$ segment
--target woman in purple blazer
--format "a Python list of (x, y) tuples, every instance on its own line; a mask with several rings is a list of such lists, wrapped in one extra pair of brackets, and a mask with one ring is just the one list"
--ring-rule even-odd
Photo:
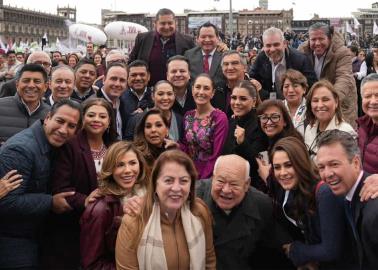
[(110, 103), (103, 99), (94, 98), (88, 100), (82, 104), (83, 108), (83, 127), (74, 138), (67, 142), (58, 152), (51, 178), (52, 188), (52, 193), (54, 194), (65, 191), (75, 191), (75, 195), (65, 198), (72, 211), (58, 215), (51, 215), (48, 220), (45, 244), (43, 250), (42, 262), (45, 269), (71, 268), (78, 267), (80, 262), (79, 251), (79, 236), (80, 228), (79, 221), (80, 217), (91, 198), (97, 195), (98, 177), (107, 148), (116, 140), (117, 136), (112, 107)]
[(214, 95), (215, 90), (213, 81), (208, 74), (200, 74), (194, 81), (192, 89), (192, 94), (196, 105), (196, 109), (187, 112), (184, 117), (184, 137), (180, 145), (181, 149), (187, 153), (193, 160), (196, 166), (199, 175), (199, 179), (209, 178), (212, 174), (215, 162), (218, 156), (221, 155), (222, 149), (228, 133), (228, 120), (226, 114), (220, 110), (213, 107), (210, 102)]

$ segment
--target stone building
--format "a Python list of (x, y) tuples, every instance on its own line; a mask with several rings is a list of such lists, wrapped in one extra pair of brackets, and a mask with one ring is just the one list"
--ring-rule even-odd
[(14, 43), (18, 44), (21, 42), (30, 43), (35, 41), (40, 42), (45, 33), (50, 41), (55, 42), (56, 38), (65, 39), (68, 37), (68, 28), (65, 22), (68, 19), (75, 22), (76, 20), (76, 8), (65, 7), (57, 8), (57, 14), (50, 14), (42, 12), (4, 5), (2, 0), (0, 0), (0, 34), (3, 43)]
[(262, 34), (267, 28), (271, 27), (275, 27), (279, 28), (284, 31), (288, 28), (291, 28), (291, 23), (293, 19), (293, 9), (287, 10), (270, 10), (259, 8), (252, 10), (243, 10), (238, 12), (238, 28), (237, 26), (238, 32), (242, 35), (251, 35), (258, 36)]

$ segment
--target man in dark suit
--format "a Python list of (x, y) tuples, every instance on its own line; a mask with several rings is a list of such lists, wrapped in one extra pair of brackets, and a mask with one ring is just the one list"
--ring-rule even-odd
[(189, 60), (185, 57), (180, 55), (176, 55), (167, 60), (167, 79), (173, 86), (175, 93), (176, 99), (174, 104), (172, 108), (175, 112), (183, 116), (187, 111), (195, 109), (195, 103), (192, 94), (190, 81), (189, 64)]
[(355, 248), (354, 248), (360, 269), (378, 269), (378, 233), (377, 229), (378, 221), (378, 199), (371, 199), (365, 202), (361, 202), (359, 194), (368, 175), (362, 169), (361, 158), (359, 152), (359, 148), (355, 140), (349, 133), (338, 130), (325, 131), (319, 139), (318, 143), (317, 162), (321, 178), (325, 180), (332, 190), (335, 195), (345, 196), (345, 213), (350, 229), (351, 239), (354, 239)]
[(237, 155), (228, 155), (219, 157), (214, 166), (214, 173), (212, 179), (198, 181), (197, 184), (196, 194), (207, 204), (212, 213), (214, 219), (213, 230), (213, 237), (217, 260), (217, 269), (260, 269), (263, 265), (266, 269), (275, 267), (277, 262), (285, 259), (278, 251), (284, 243), (290, 242), (289, 237), (274, 223), (272, 201), (268, 196), (250, 186), (249, 167), (249, 163), (244, 159)]
[(166, 78), (166, 63), (169, 58), (175, 55), (183, 55), (185, 51), (194, 47), (193, 37), (184, 35), (176, 31), (175, 16), (173, 12), (169, 9), (163, 8), (158, 11), (155, 20), (155, 30), (144, 33), (139, 33), (136, 38), (135, 45), (130, 54), (129, 63), (130, 63), (137, 59), (144, 60), (149, 64), (149, 68), (151, 75), (149, 86), (153, 86), (158, 81)]
[(317, 81), (316, 75), (309, 59), (304, 54), (293, 48), (286, 48), (282, 31), (274, 26), (264, 31), (263, 36), (263, 51), (259, 53), (254, 64), (253, 64), (249, 73), (250, 77), (259, 81), (262, 85), (262, 89), (259, 93), (262, 100), (273, 98), (283, 99), (281, 77), (285, 73), (287, 69), (294, 69), (300, 71), (307, 79), (309, 87), (311, 87), (313, 83)]
[(216, 26), (208, 22), (199, 27), (198, 31), (197, 44), (198, 46), (189, 50), (185, 52), (184, 56), (189, 60), (190, 66), (190, 70), (191, 80), (195, 79), (198, 75), (202, 73), (206, 73), (210, 75), (215, 85), (224, 85), (224, 77), (221, 66), (222, 54), (221, 52), (217, 51), (217, 46), (219, 42), (219, 32)]
[(127, 82), (127, 70), (124, 64), (119, 63), (115, 63), (110, 65), (106, 69), (104, 79), (104, 84), (102, 88), (98, 91), (91, 97), (103, 98), (112, 104), (114, 110), (114, 114), (118, 138), (121, 139), (124, 137), (126, 126), (126, 114), (124, 101), (120, 98), (126, 90)]

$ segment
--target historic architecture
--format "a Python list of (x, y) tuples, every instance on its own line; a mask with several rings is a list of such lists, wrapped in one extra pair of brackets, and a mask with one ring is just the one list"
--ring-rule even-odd
[(68, 28), (65, 22), (68, 19), (76, 23), (76, 8), (66, 7), (57, 7), (57, 15), (42, 12), (4, 5), (2, 0), (0, 0), (0, 35), (4, 44), (18, 44), (22, 43), (40, 42), (46, 32), (49, 41), (55, 42), (56, 38), (65, 39), (68, 37)]

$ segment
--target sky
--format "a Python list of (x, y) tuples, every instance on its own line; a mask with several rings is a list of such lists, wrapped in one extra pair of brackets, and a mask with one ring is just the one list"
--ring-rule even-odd
[[(188, 1), (184, 0), (94, 0), (55, 0), (41, 1), (19, 0), (3, 0), (4, 4), (28, 9), (56, 14), (56, 9), (59, 4), (60, 7), (69, 5), (77, 8), (77, 22), (101, 24), (101, 9), (107, 9), (123, 11), (130, 13), (137, 12), (144, 12), (155, 13), (159, 8), (167, 7), (171, 9), (176, 13), (183, 13), (183, 9), (202, 10), (215, 8), (218, 10), (229, 10), (229, 6), (230, 0), (192, 0)], [(322, 17), (350, 17), (352, 11), (357, 11), (358, 8), (371, 8), (371, 4), (377, 1), (365, 0), (350, 1), (342, 0), (269, 0), (269, 9), (288, 9), (293, 8), (294, 12), (294, 19), (310, 19), (315, 13)], [(250, 9), (258, 8), (259, 0), (232, 0), (232, 6), (234, 10)]]

